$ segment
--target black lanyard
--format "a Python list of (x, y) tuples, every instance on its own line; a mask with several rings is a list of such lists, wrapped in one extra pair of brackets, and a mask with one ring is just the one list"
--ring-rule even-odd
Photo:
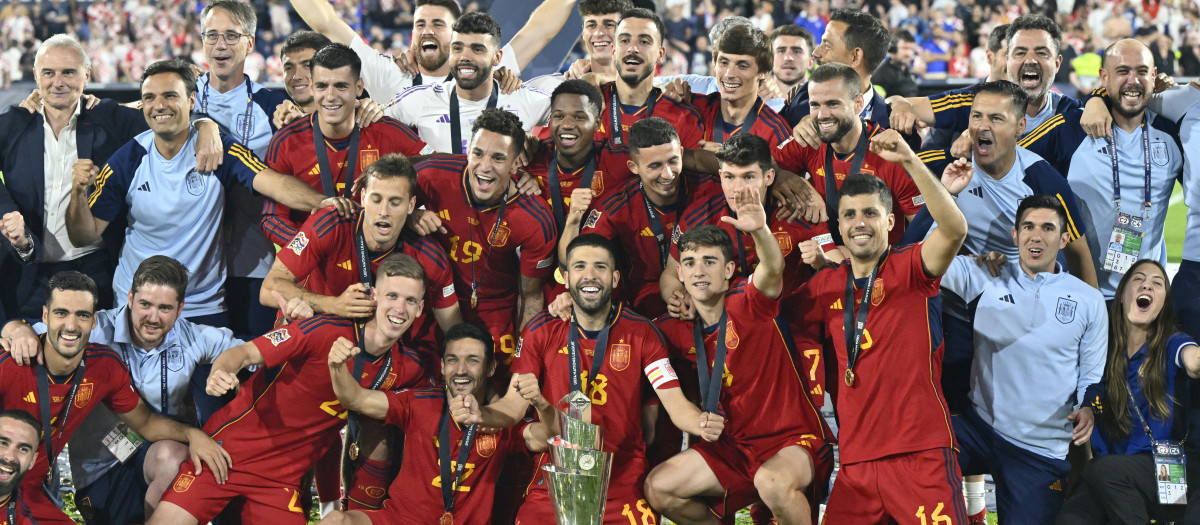
[[(372, 273), (363, 230), (363, 224), (365, 220), (365, 213), (360, 213), (360, 219), (355, 230), (355, 250), (359, 268), (359, 282), (370, 288), (372, 279)], [(355, 326), (356, 342), (360, 352), (355, 356), (353, 364), (353, 376), (356, 382), (360, 383), (365, 363), (371, 359), (365, 348), (365, 323), (356, 321)], [(392, 353), (389, 349), (385, 355), (384, 361), (369, 388), (373, 390), (378, 390), (391, 371), (392, 363)], [(357, 444), (359, 431), (358, 416), (356, 412), (350, 411), (348, 418), (348, 434), (351, 442)]]
[(11, 525), (16, 525), (16, 516), (17, 493), (18, 487), (14, 487), (9, 497), (9, 501), (6, 507), (7, 523)]
[[(486, 238), (488, 242), (488, 246), (494, 246), (494, 240), (500, 227), (503, 223), (508, 200), (507, 199), (507, 186), (498, 209), (496, 220)], [(470, 262), (471, 278), (471, 306), (473, 310), (477, 306), (479, 282), (476, 275), (475, 263), (480, 257), (473, 257)], [(468, 191), (468, 202), (476, 212), (476, 223), (482, 225), (476, 204), (473, 201), (470, 191)], [(470, 225), (470, 242), (473, 242), (475, 229), (474, 225)], [(464, 178), (469, 177), (464, 168)], [(468, 180), (463, 183), (468, 184)]]
[[(248, 147), (251, 134), (251, 120), (253, 108), (253, 93), (250, 79), (248, 75), (244, 75), (244, 81), (246, 85), (247, 97), (247, 103), (243, 125), (242, 136), (242, 145)], [(202, 99), (202, 105), (201, 112), (208, 114), (208, 109), (209, 87), (211, 83), (211, 75), (205, 83)]]
[[(419, 73), (414, 77), (412, 85), (415, 86), (423, 84), (423, 75)], [(450, 80), (453, 78), (452, 75), (448, 75), (442, 79), (437, 81), (437, 83), (442, 83)]]
[[(449, 106), (450, 110), (451, 142), (451, 152), (456, 155), (462, 155), (464, 150), (461, 138), (462, 134), (461, 120), (459, 106), (459, 98), (457, 94), (457, 86), (451, 89)], [(497, 107), (499, 88), (497, 82), (493, 80), (493, 84), (491, 93), (487, 102), (487, 108), (492, 109)]]
[[(557, 227), (561, 232), (565, 223), (565, 203), (563, 199), (559, 177), (560, 169), (559, 170), (557, 151), (551, 158), (547, 173), (547, 182), (551, 196), (551, 204)], [(577, 187), (584, 188), (591, 188), (597, 163), (598, 153), (593, 148), (582, 168), (576, 171), (580, 174), (581, 180)]]
[(454, 507), (457, 487), (461, 481), (466, 464), (477, 430), (477, 425), (472, 424), (465, 429), (457, 458), (457, 462), (454, 466), (453, 478), (451, 479), (451, 446), (449, 427), (450, 427), (448, 407), (448, 403), (444, 403), (439, 429), (438, 444), (442, 495), (444, 512), (450, 513)]
[[(833, 159), (834, 153), (832, 144), (825, 144), (826, 149), (824, 162), (825, 196), (828, 217), (828, 226), (834, 245), (844, 245), (840, 232), (837, 215), (838, 201), (837, 177), (833, 167)], [(853, 158), (847, 176), (860, 172), (866, 155), (869, 138), (868, 128), (864, 121), (859, 139), (853, 154)]]
[[(639, 189), (641, 193), (646, 210), (650, 229), (656, 240), (656, 245), (659, 252), (660, 270), (666, 268), (669, 250), (668, 245), (668, 240), (665, 235), (665, 229), (662, 223), (661, 218), (644, 189), (644, 185), (639, 183)], [(675, 209), (678, 210), (686, 205), (686, 180), (681, 180)]]
[(702, 406), (704, 412), (717, 413), (721, 388), (723, 380), (727, 350), (725, 342), (728, 319), (727, 311), (723, 311), (718, 323), (717, 339), (714, 352), (714, 361), (710, 371), (702, 326), (703, 322), (698, 315), (693, 324), (693, 336), (697, 359), (697, 367)]
[(888, 255), (886, 251), (869, 274), (857, 312), (854, 311), (854, 275), (852, 267), (848, 269), (844, 306), (843, 327), (845, 338), (847, 357), (847, 365), (845, 375), (845, 386), (853, 386), (855, 375), (853, 370), (860, 352), (861, 342), (865, 327), (876, 277)]
[[(161, 367), (160, 384), (161, 389), (160, 408), (162, 415), (169, 416), (169, 405), (168, 372), (169, 374), (167, 359), (169, 350), (165, 350), (160, 353), (160, 363)], [(132, 363), (127, 363), (132, 367)]]
[[(1142, 141), (1144, 153), (1144, 214), (1143, 219), (1148, 221), (1151, 207), (1151, 174), (1150, 143), (1148, 127), (1148, 115), (1143, 115), (1142, 132)], [(1111, 161), (1113, 178), (1113, 199), (1117, 214), (1119, 215), (1121, 203), (1118, 160), (1115, 136), (1107, 139)]]
[[(579, 392), (587, 394), (586, 387), (583, 383), (580, 370), (582, 353), (579, 335), (582, 331), (573, 312), (572, 311), (570, 327), (568, 335), (568, 356), (570, 364), (570, 376), (571, 392)], [(588, 378), (589, 382), (594, 381), (605, 359), (610, 329), (612, 325), (614, 315), (618, 309), (611, 309), (603, 327), (598, 335)]]
[[(50, 412), (52, 401), (49, 391), (49, 372), (44, 365), (38, 364), (33, 368), (37, 379), (38, 400), (45, 446), (51, 476), (55, 472), (57, 457), (55, 451)], [(64, 405), (58, 422), (59, 434), (62, 435), (65, 431), (68, 418), (79, 387), (85, 372), (85, 358), (81, 358), (73, 376), (71, 389), (64, 401)], [(45, 343), (45, 335), (41, 340)]]
[[(326, 197), (334, 197), (339, 196), (334, 180), (328, 153), (320, 126), (318, 116), (314, 115), (312, 125), (315, 151), (318, 160), (323, 192)], [(356, 172), (360, 131), (359, 127), (355, 124), (349, 138), (344, 176), (345, 182), (344, 193), (340, 196), (349, 197), (352, 189)]]
[[(725, 123), (719, 103), (716, 109), (713, 127), (712, 142), (719, 144), (723, 144), (725, 140)], [(758, 105), (760, 101), (756, 99), (755, 103), (751, 108), (744, 121), (734, 132), (730, 134), (730, 138), (742, 133), (747, 133), (751, 131), (756, 122)]]
[[(610, 134), (612, 143), (617, 146), (626, 146), (623, 130), (621, 115), (622, 114), (621, 103), (617, 91), (616, 83), (613, 83), (609, 95), (609, 116)], [(661, 91), (657, 88), (653, 88), (647, 97), (645, 105), (646, 110), (645, 115), (641, 118), (648, 118), (652, 116), (654, 111), (658, 96)]]

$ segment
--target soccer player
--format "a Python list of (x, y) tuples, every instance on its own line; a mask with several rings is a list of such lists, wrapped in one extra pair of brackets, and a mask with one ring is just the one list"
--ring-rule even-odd
[(23, 499), (19, 489), (23, 478), (36, 460), (41, 443), (39, 422), (34, 416), (21, 409), (0, 410), (0, 468), (0, 507), (0, 525), (33, 525), (31, 511)]
[[(285, 127), (272, 138), (265, 160), (267, 165), (278, 172), (294, 176), (328, 197), (340, 196), (350, 198), (353, 184), (366, 167), (383, 155), (397, 152), (407, 156), (433, 153), (411, 129), (388, 117), (363, 128), (356, 123), (355, 100), (362, 94), (363, 86), (359, 73), (362, 64), (356, 54), (348, 48), (339, 44), (332, 44), (317, 52), (310, 61), (313, 96), (320, 110)], [(283, 205), (268, 199), (263, 207), (262, 228), (270, 240), (280, 246), (286, 246), (298, 232), (308, 213), (299, 211), (293, 212)]]
[(566, 78), (581, 78), (589, 72), (600, 84), (617, 80), (617, 69), (613, 50), (616, 28), (624, 11), (633, 6), (628, 0), (581, 0), (578, 5), (578, 10), (582, 24), (580, 42), (586, 57), (576, 61), (564, 76)]
[(500, 48), (501, 28), (491, 16), (481, 11), (463, 15), (454, 25), (449, 61), (454, 82), (416, 86), (403, 90), (387, 108), (386, 114), (417, 130), (419, 136), (437, 152), (460, 155), (465, 153), (469, 137), (462, 134), (485, 109), (498, 108), (517, 114), (526, 132), (546, 121), (550, 110), (549, 94), (526, 86), (508, 94), (500, 92), (498, 84), (492, 77), (492, 71), (501, 61), (503, 52)]
[[(1019, 259), (1003, 265), (997, 277), (969, 256), (956, 257), (941, 280), (942, 289), (974, 305), (974, 358), (971, 374), (971, 406), (962, 414), (953, 417), (959, 464), (965, 474), (991, 474), (996, 484), (997, 511), (1006, 523), (1053, 523), (1061, 505), (1070, 466), (1066, 459), (1069, 444), (1083, 445), (1090, 439), (1094, 415), (1085, 402), (1085, 390), (1100, 381), (1108, 349), (1108, 318), (1101, 293), (1085, 282), (1056, 268), (1057, 253), (1068, 243), (1067, 214), (1057, 199), (1048, 195), (1034, 195), (1021, 200), (1010, 236), (1019, 249)], [(1047, 312), (1044, 316), (1031, 316), (1029, 312)]]
[[(280, 50), (280, 56), (284, 72), (284, 86), (294, 105), (301, 114), (312, 114), (318, 106), (317, 99), (313, 92), (311, 62), (314, 55), (332, 42), (323, 35), (314, 31), (301, 30), (286, 38)], [(284, 128), (277, 118), (274, 125), (278, 128)]]
[(549, 206), (539, 197), (520, 194), (513, 179), (518, 158), (524, 151), (525, 133), (519, 119), (510, 112), (488, 108), (474, 121), (468, 155), (428, 159), (415, 165), (421, 194), (418, 200), (427, 209), (410, 215), (413, 228), (422, 235), (433, 234), (454, 262), (455, 287), (458, 292), (464, 320), (487, 327), (497, 346), (502, 376), (506, 373), (516, 348), (514, 334), (544, 307), (543, 286), (553, 271), (557, 233)]
[(507, 456), (525, 452), (525, 442), (521, 434), (532, 435), (531, 431), (514, 427), (487, 434), (474, 425), (460, 425), (448, 417), (449, 398), (470, 395), (479, 406), (495, 401), (500, 397), (488, 387), (496, 368), (494, 344), (487, 331), (473, 324), (457, 324), (447, 331), (441, 373), (444, 386), (389, 392), (378, 392), (361, 388), (347, 370), (346, 363), (358, 350), (344, 345), (334, 348), (329, 357), (329, 366), (335, 392), (344, 407), (398, 427), (406, 432), (405, 460), (390, 492), (394, 495), (378, 511), (335, 513), (324, 518), (320, 523), (327, 525), (437, 523), (447, 513), (455, 523), (485, 523), (490, 520), (496, 481)]
[[(830, 219), (829, 227), (837, 244), (842, 245), (842, 240), (837, 229), (837, 190), (847, 175), (860, 172), (874, 175), (887, 183), (893, 200), (888, 206), (902, 213), (903, 219), (897, 227), (888, 232), (890, 244), (898, 242), (903, 234), (906, 222), (911, 221), (923, 204), (920, 193), (901, 165), (887, 162), (867, 147), (870, 141), (885, 129), (881, 125), (861, 118), (861, 100), (857, 95), (861, 81), (858, 72), (852, 67), (838, 63), (828, 63), (818, 67), (810, 74), (807, 96), (821, 144), (816, 148), (808, 146), (801, 140), (790, 140), (771, 152), (781, 168), (801, 173), (806, 172), (812, 175), (814, 188), (825, 200)], [(837, 177), (827, 177), (827, 171), (833, 171)]]
[(1066, 177), (1075, 193), (1087, 226), (1085, 234), (1096, 269), (1101, 291), (1111, 301), (1121, 277), (1133, 262), (1142, 258), (1151, 258), (1165, 264), (1164, 228), (1168, 202), (1176, 180), (1181, 176), (1184, 158), (1177, 125), (1145, 108), (1154, 90), (1156, 71), (1150, 50), (1140, 41), (1125, 38), (1109, 46), (1102, 61), (1101, 82), (1106, 90), (1114, 126), (1111, 138), (1089, 138), (1079, 124), (1083, 111), (1080, 107), (1052, 117), (1039, 129), (1026, 135), (1018, 144), (1045, 158)]
[(276, 330), (223, 353), (214, 364), (208, 383), (210, 393), (218, 396), (238, 386), (237, 372), (250, 365), (263, 366), (241, 387), (235, 400), (215, 414), (204, 430), (230, 446), (233, 464), (228, 481), (183, 466), (148, 525), (207, 523), (235, 499), (239, 500), (237, 512), (245, 523), (302, 524), (308, 521), (300, 506), (301, 494), (296, 488), (320, 456), (337, 443), (348, 413), (335, 396), (325, 362), (333, 347), (360, 346), (361, 352), (352, 365), (357, 381), (375, 391), (414, 387), (424, 374), (416, 356), (399, 341), (423, 308), (425, 274), (420, 264), (407, 255), (395, 254), (381, 264), (371, 293), (378, 304), (375, 315), (364, 323), (322, 314)]
[[(815, 42), (812, 34), (808, 30), (793, 24), (787, 24), (775, 28), (770, 34), (771, 45), (774, 53), (772, 80), (776, 83), (778, 92), (783, 96), (807, 82), (812, 62), (812, 54)], [(782, 109), (782, 105), (771, 109), (778, 111)]]
[(327, 199), (294, 177), (282, 175), (262, 164), (249, 149), (224, 135), (225, 162), (211, 175), (198, 174), (191, 163), (197, 137), (187, 123), (197, 95), (191, 66), (180, 59), (156, 62), (147, 67), (141, 85), (143, 112), (150, 128), (116, 152), (98, 175), (93, 167), (75, 164), (74, 185), (67, 213), (67, 228), (73, 245), (84, 246), (97, 239), (110, 222), (127, 213), (130, 224), (113, 282), (119, 307), (127, 300), (135, 267), (151, 255), (164, 253), (184, 263), (190, 274), (183, 315), (197, 322), (219, 326), (226, 325), (224, 290), (226, 270), (221, 229), (225, 206), (225, 189), (238, 183), (297, 209), (307, 210), (337, 204), (348, 210), (348, 201), (339, 198)]
[(803, 286), (796, 303), (804, 305), (799, 325), (806, 328), (804, 349), (826, 332), (831, 335), (838, 366), (829, 384), (839, 383), (835, 398), (838, 416), (841, 466), (826, 508), (826, 523), (882, 523), (923, 517), (933, 523), (966, 523), (959, 467), (956, 462), (950, 419), (939, 385), (942, 347), (934, 316), (939, 281), (958, 251), (967, 232), (966, 221), (951, 197), (895, 130), (885, 130), (871, 139), (871, 150), (885, 161), (901, 164), (912, 177), (938, 225), (923, 242), (898, 248), (889, 246), (887, 232), (897, 221), (891, 210), (892, 198), (887, 185), (876, 176), (858, 173), (849, 175), (841, 188), (837, 212), (850, 259), (834, 269), (819, 272)]
[(188, 444), (192, 467), (206, 472), (224, 482), (230, 462), (228, 453), (200, 430), (155, 413), (140, 399), (132, 387), (130, 373), (122, 359), (111, 348), (88, 341), (95, 321), (96, 286), (91, 279), (77, 271), (59, 272), (49, 280), (42, 320), (47, 328), (36, 349), (44, 363), (26, 367), (20, 365), (10, 352), (0, 353), (0, 407), (7, 409), (22, 409), (36, 416), (45, 447), (21, 482), (21, 496), (36, 523), (70, 525), (75, 523), (50, 500), (42, 484), (49, 479), (51, 487), (57, 487), (56, 460), (63, 447), (91, 412), (101, 402), (115, 413), (126, 426), (149, 441), (172, 440)]
[[(698, 443), (653, 470), (646, 481), (646, 493), (652, 505), (674, 521), (692, 523), (711, 521), (710, 510), (720, 518), (761, 498), (779, 523), (813, 523), (833, 468), (831, 435), (802, 382), (790, 357), (795, 353), (786, 326), (781, 326), (779, 299), (784, 290), (784, 257), (769, 227), (758, 190), (746, 185), (737, 194), (737, 217), (722, 220), (753, 236), (759, 262), (749, 280), (736, 276), (732, 241), (725, 231), (709, 224), (688, 230), (679, 237), (680, 258), (679, 273), (697, 316), (694, 322), (670, 318), (658, 323), (672, 346), (691, 359), (698, 359), (700, 393), (705, 410), (714, 411), (719, 404), (729, 422), (721, 439), (714, 443)], [(708, 506), (714, 500), (725, 505), (719, 511)], [(776, 417), (757, 417), (766, 409)]]
[(740, 133), (749, 133), (766, 139), (771, 147), (775, 147), (791, 137), (791, 128), (783, 118), (768, 106), (758, 94), (758, 86), (767, 80), (772, 68), (772, 53), (766, 34), (752, 26), (735, 26), (728, 29), (715, 46), (713, 75), (717, 81), (718, 90), (714, 93), (692, 97), (692, 102), (699, 111), (704, 125), (704, 146), (714, 152), (729, 138)]
[[(515, 375), (506, 396), (483, 408), (465, 395), (453, 398), (450, 409), (453, 418), (460, 423), (505, 428), (516, 424), (525, 413), (535, 392), (555, 403), (571, 392), (583, 392), (591, 401), (591, 422), (604, 428), (603, 450), (615, 453), (603, 522), (610, 525), (625, 524), (631, 519), (652, 524), (655, 514), (642, 495), (646, 468), (641, 411), (649, 391), (644, 388), (647, 380), (677, 428), (711, 442), (719, 438), (724, 420), (717, 413), (702, 412), (687, 400), (670, 365), (663, 337), (653, 323), (622, 304), (612, 302), (611, 294), (620, 277), (609, 240), (595, 234), (584, 234), (573, 240), (568, 248), (567, 277), (573, 305), (570, 322), (542, 312), (532, 320), (523, 332), (513, 370)], [(536, 462), (537, 470), (517, 518), (517, 525), (551, 523), (555, 517), (540, 467), (549, 463), (549, 455), (543, 452)], [(544, 430), (557, 434), (557, 423), (543, 419)], [(580, 378), (573, 377), (571, 360), (578, 360)]]

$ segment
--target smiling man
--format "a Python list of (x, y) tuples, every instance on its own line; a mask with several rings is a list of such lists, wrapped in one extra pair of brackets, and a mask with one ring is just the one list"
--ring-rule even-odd
[(764, 138), (773, 149), (791, 136), (791, 129), (787, 122), (758, 96), (759, 85), (767, 80), (773, 65), (772, 53), (766, 34), (751, 26), (736, 25), (728, 29), (715, 45), (713, 76), (717, 81), (718, 91), (707, 95), (695, 94), (691, 101), (701, 113), (705, 129), (704, 134), (705, 146), (714, 151), (735, 134), (748, 133)]
[(311, 114), (317, 108), (316, 99), (312, 87), (311, 60), (316, 53), (331, 43), (327, 37), (313, 31), (297, 31), (285, 40), (280, 51), (280, 56), (284, 71), (284, 86), (295, 105), (305, 114)]
[(4, 515), (0, 517), (5, 525), (34, 525), (29, 508), (22, 498), (19, 488), (23, 478), (36, 460), (41, 443), (40, 434), (40, 423), (29, 413), (20, 409), (0, 410), (0, 508), (4, 509)]

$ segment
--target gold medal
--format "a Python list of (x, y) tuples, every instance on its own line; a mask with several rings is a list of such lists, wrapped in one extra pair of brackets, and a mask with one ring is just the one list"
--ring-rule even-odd
[(439, 525), (453, 525), (454, 521), (453, 516), (451, 512), (447, 511), (441, 517), (439, 521)]
[(856, 379), (856, 376), (852, 369), (848, 368), (845, 373), (844, 378), (845, 386), (852, 387)]
[(359, 450), (357, 443), (351, 443), (348, 448), (348, 455), (351, 461), (356, 461), (358, 456)]
[(476, 289), (472, 289), (471, 300), (471, 305), (472, 309), (476, 308), (477, 306), (477, 300), (478, 298)]

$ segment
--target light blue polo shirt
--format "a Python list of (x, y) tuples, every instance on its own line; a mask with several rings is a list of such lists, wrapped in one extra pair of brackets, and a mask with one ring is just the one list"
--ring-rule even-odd
[(163, 158), (154, 145), (154, 131), (143, 132), (113, 154), (101, 172), (89, 200), (93, 216), (110, 223), (124, 214), (128, 219), (125, 240), (113, 278), (116, 306), (125, 305), (135, 269), (149, 256), (161, 254), (175, 258), (189, 270), (189, 279), (183, 312), (185, 318), (225, 312), (224, 287), (226, 272), (224, 236), (221, 227), (225, 212), (226, 189), (236, 184), (251, 188), (255, 174), (268, 168), (247, 149), (226, 136), (221, 136), (225, 146), (225, 160), (215, 172), (204, 174), (195, 172), (196, 131), (193, 127), (183, 148), (170, 160)]
[(1082, 403), (1087, 387), (1101, 380), (1107, 353), (1108, 337), (1108, 318), (1102, 293), (1066, 272), (1041, 273), (1031, 277), (1014, 261), (1002, 267), (1000, 277), (994, 277), (971, 257), (958, 256), (940, 282), (942, 287), (975, 304), (974, 331), (974, 358), (972, 362), (970, 399), (981, 419), (1008, 441), (1028, 451), (1060, 460), (1065, 458), (1072, 433), (1072, 423), (1066, 417)]

